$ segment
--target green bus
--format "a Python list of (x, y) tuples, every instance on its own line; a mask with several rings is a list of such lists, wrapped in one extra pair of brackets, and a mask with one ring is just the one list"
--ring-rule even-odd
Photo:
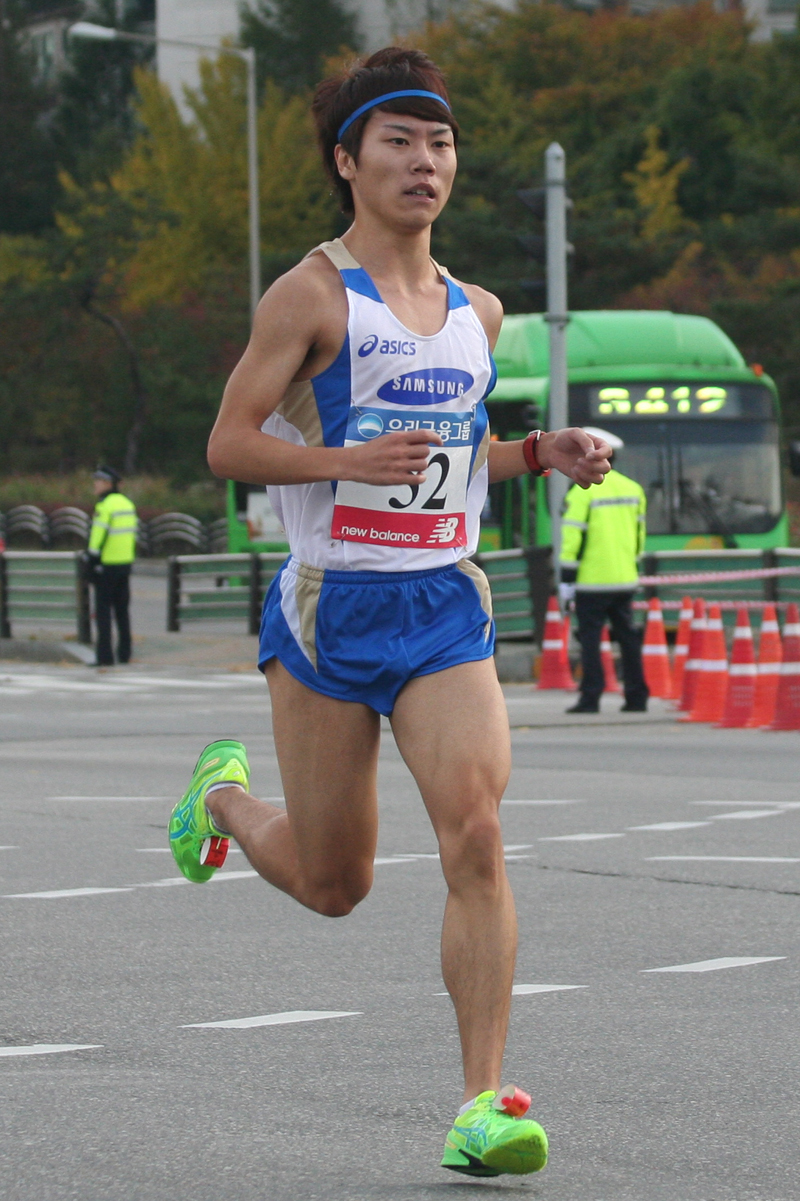
[[(656, 311), (608, 311), (572, 312), (567, 333), (570, 425), (602, 427), (619, 435), (625, 443), (614, 464), (644, 487), (648, 500), (648, 551), (734, 547), (764, 548), (788, 545), (788, 526), (780, 468), (780, 416), (776, 385), (758, 366), (747, 366), (738, 350), (720, 328), (707, 318)], [(487, 402), (493, 438), (522, 438), (529, 429), (547, 425), (549, 333), (544, 314), (506, 316), (495, 351), (499, 379)], [(492, 486), (482, 520), (480, 551), (551, 543), (545, 481), (523, 478)], [(261, 487), (230, 483), (228, 487), (229, 550), (236, 551), (288, 550), (285, 537)]]
[[(759, 365), (748, 366), (731, 340), (710, 319), (661, 311), (608, 311), (571, 312), (567, 335), (570, 425), (605, 428), (621, 437), (625, 447), (615, 457), (615, 466), (641, 483), (649, 500), (647, 550), (717, 549), (722, 547), (765, 548), (788, 545), (788, 524), (781, 477), (779, 401), (775, 384)], [(506, 316), (495, 352), (499, 380), (487, 401), (493, 437), (519, 437), (538, 425), (547, 426), (549, 333), (544, 314)], [(482, 529), (482, 548), (550, 544), (550, 523), (544, 481), (536, 481), (535, 495), (527, 479), (492, 486)]]

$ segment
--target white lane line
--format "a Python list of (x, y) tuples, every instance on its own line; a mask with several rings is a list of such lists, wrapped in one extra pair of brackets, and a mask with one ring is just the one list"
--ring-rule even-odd
[(17, 846), (5, 845), (0, 845), (0, 851), (14, 849), (19, 849), (19, 847)]
[(32, 898), (49, 899), (56, 899), (133, 891), (134, 886), (128, 887), (93, 887), (33, 892), (17, 894), (4, 894), (5, 898), (12, 899), (28, 899)]
[(751, 806), (756, 805), (771, 809), (778, 809), (785, 810), (800, 809), (800, 802), (782, 801), (783, 800), (769, 801), (750, 800), (741, 802), (731, 801), (705, 800), (689, 802), (693, 805), (706, 806), (716, 806), (727, 807), (737, 804)]
[(189, 882), (184, 876), (175, 876), (144, 883), (134, 886), (137, 888), (163, 888), (188, 884)]
[(57, 802), (88, 802), (92, 801), (103, 802), (165, 802), (174, 801), (175, 797), (153, 796), (118, 796), (98, 795), (94, 796), (82, 795), (63, 795), (46, 797), (46, 801)]
[[(519, 984), (512, 987), (512, 995), (517, 996), (532, 995), (560, 991), (574, 990), (588, 988), (588, 986), (582, 985), (540, 984)], [(449, 996), (449, 992), (440, 992), (432, 995), (437, 996)]]
[(512, 995), (517, 996), (569, 990), (583, 989), (589, 987), (584, 985), (539, 984), (519, 984), (512, 987)]
[(674, 831), (700, 827), (710, 825), (710, 821), (669, 821), (659, 823), (629, 827), (626, 828), (631, 831)]
[(501, 803), (510, 806), (552, 806), (567, 805), (583, 803), (581, 800), (573, 799), (554, 799), (550, 800), (528, 799), (518, 799), (504, 798)]
[(10, 1057), (29, 1056), (60, 1053), (79, 1051), (89, 1049), (101, 1049), (103, 1044), (33, 1044), (33, 1045), (0, 1047), (0, 1057)]
[(412, 862), (423, 856), (409, 856), (385, 857), (379, 857), (374, 859), (373, 864), (375, 866), (380, 866), (398, 863), (405, 863)]
[(362, 1016), (362, 1012), (354, 1011), (310, 1011), (300, 1010), (236, 1019), (202, 1023), (195, 1023), (183, 1025), (178, 1028), (215, 1028), (246, 1029), (264, 1026), (289, 1024), (307, 1022), (352, 1016)]
[(748, 809), (750, 810), (741, 810), (728, 813), (712, 815), (712, 820), (749, 820), (772, 816), (779, 815), (786, 811), (782, 809), (760, 810)]
[(240, 870), (234, 871), (217, 872), (208, 882), (222, 882), (226, 881), (258, 877), (258, 873), (254, 870)]
[[(149, 847), (145, 848), (137, 848), (135, 849), (137, 853), (146, 853), (171, 854), (171, 851), (169, 847)], [(228, 855), (235, 854), (241, 854), (242, 852), (240, 848), (229, 847)], [(0, 846), (0, 850), (5, 849)]]
[(643, 974), (660, 973), (695, 973), (722, 970), (730, 968), (749, 966), (769, 962), (783, 960), (787, 958), (786, 956), (772, 956), (770, 957), (723, 957), (709, 960), (663, 967), (655, 969), (645, 969), (641, 970)]
[(623, 833), (579, 833), (570, 835), (541, 837), (537, 841), (565, 841), (586, 842), (624, 837)]
[(800, 863), (800, 858), (778, 857), (738, 856), (692, 855), (673, 855), (671, 856), (655, 856), (647, 857), (646, 861), (686, 861), (709, 862), (739, 862), (762, 863)]

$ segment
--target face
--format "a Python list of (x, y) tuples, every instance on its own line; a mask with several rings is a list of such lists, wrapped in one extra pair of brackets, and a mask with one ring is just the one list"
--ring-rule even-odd
[(93, 491), (94, 495), (99, 497), (109, 490), (111, 486), (108, 481), (100, 479), (93, 479), (92, 483), (93, 485)]
[(340, 145), (336, 147), (336, 161), (341, 175), (350, 182), (357, 216), (360, 211), (368, 210), (390, 222), (410, 230), (429, 227), (442, 210), (450, 194), (457, 164), (452, 129), (443, 123), (433, 122), (402, 114), (389, 113), (376, 109), (365, 127), (357, 163)]

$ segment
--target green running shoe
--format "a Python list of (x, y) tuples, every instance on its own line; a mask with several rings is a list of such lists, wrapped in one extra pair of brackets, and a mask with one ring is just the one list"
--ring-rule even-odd
[(199, 883), (206, 882), (224, 862), (229, 848), (229, 837), (215, 827), (205, 805), (205, 794), (210, 785), (227, 781), (241, 785), (246, 791), (249, 786), (249, 767), (244, 745), (234, 740), (221, 740), (210, 743), (202, 752), (196, 765), (187, 791), (172, 812), (169, 824), (170, 849), (180, 870), (189, 881)]
[(546, 1166), (548, 1155), (548, 1140), (544, 1130), (536, 1121), (512, 1116), (495, 1107), (494, 1103), (498, 1093), (488, 1091), (479, 1095), (466, 1113), (458, 1116), (445, 1142), (444, 1154), (441, 1166), (467, 1175), (489, 1177), (506, 1173), (520, 1175), (539, 1171)]

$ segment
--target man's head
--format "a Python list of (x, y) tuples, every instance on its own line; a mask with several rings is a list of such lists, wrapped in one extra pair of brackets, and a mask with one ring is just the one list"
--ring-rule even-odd
[(121, 481), (119, 473), (114, 469), (106, 465), (100, 465), (93, 474), (93, 490), (95, 496), (102, 496), (109, 492), (117, 490)]
[[(399, 213), (429, 224), (447, 201), (455, 169), (458, 126), (452, 115), (442, 72), (422, 51), (388, 47), (353, 65), (346, 73), (322, 82), (317, 88), (312, 108), (325, 167), (337, 193), (343, 213), (355, 213), (354, 191), (362, 204), (378, 203), (393, 205)], [(428, 95), (392, 96), (399, 92), (422, 92)]]

